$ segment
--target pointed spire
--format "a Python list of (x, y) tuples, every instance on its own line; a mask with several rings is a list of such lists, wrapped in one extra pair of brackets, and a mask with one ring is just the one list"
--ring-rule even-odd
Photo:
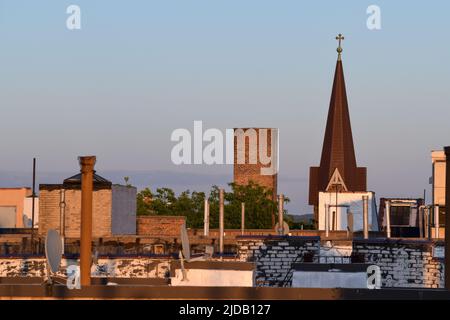
[(347, 191), (366, 191), (366, 168), (361, 168), (357, 167), (349, 112), (347, 98), (341, 54), (342, 52), (341, 42), (344, 38), (340, 33), (336, 38), (339, 42), (339, 47), (337, 48), (338, 58), (336, 65), (325, 133), (321, 158), (320, 167), (311, 167), (310, 172), (310, 188), (309, 203), (312, 205), (318, 205), (318, 193), (321, 191), (326, 191), (332, 180), (337, 178), (336, 169), (338, 173), (340, 183), (346, 186)]

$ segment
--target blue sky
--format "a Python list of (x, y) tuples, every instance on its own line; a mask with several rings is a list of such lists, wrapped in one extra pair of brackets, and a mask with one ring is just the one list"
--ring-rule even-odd
[[(428, 185), (431, 168), (430, 151), (450, 144), (450, 84), (449, 1), (387, 1), (317, 1), (313, 2), (248, 0), (209, 1), (205, 0), (139, 1), (40, 1), (0, 0), (0, 101), (1, 105), (0, 152), (1, 172), (29, 172), (32, 156), (37, 156), (41, 172), (72, 172), (78, 170), (77, 155), (94, 154), (98, 157), (97, 171), (120, 172), (142, 172), (165, 172), (168, 176), (187, 174), (192, 177), (177, 185), (170, 179), (168, 185), (178, 189), (206, 189), (202, 175), (209, 175), (208, 184), (217, 174), (217, 184), (222, 185), (232, 180), (231, 166), (174, 166), (170, 160), (170, 133), (177, 128), (192, 128), (194, 120), (202, 120), (205, 127), (226, 128), (255, 126), (280, 128), (280, 190), (291, 198), (290, 211), (307, 213), (308, 170), (319, 162), (336, 58), (336, 33), (345, 34), (343, 60), (358, 165), (368, 167), (368, 187), (380, 196), (420, 196)], [(71, 4), (80, 5), (82, 30), (70, 31), (66, 28), (66, 8)], [(366, 8), (373, 3), (381, 8), (381, 30), (371, 31), (366, 28)], [(149, 174), (148, 184), (153, 187), (165, 183), (162, 175), (156, 183)]]

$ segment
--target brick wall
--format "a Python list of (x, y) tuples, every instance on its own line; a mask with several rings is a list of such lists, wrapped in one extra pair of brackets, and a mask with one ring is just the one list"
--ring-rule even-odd
[(443, 246), (430, 241), (409, 241), (405, 240), (399, 241), (372, 241), (353, 241), (353, 255), (362, 257), (363, 262), (378, 265), (382, 273), (382, 287), (401, 287), (444, 288), (444, 266), (443, 259), (439, 258), (433, 257), (433, 247)]
[[(49, 229), (53, 229), (60, 230), (60, 218), (61, 214), (60, 210), (61, 188), (49, 188), (47, 189), (40, 189), (40, 195), (39, 210), (40, 214), (39, 221), (39, 235), (44, 236)], [(92, 219), (93, 227), (93, 238), (111, 236), (111, 212), (112, 194), (111, 189), (94, 190), (93, 197), (93, 215)], [(81, 200), (81, 190), (77, 189), (65, 189), (65, 207), (64, 214), (65, 228), (64, 232), (66, 237), (70, 237), (75, 238), (80, 236)]]
[(320, 239), (317, 237), (286, 237), (282, 238), (264, 237), (254, 237), (250, 238), (242, 238), (238, 240), (239, 249), (238, 254), (239, 260), (244, 261), (255, 262), (256, 266), (256, 286), (277, 286), (282, 283), (286, 276), (291, 270), (292, 265), (294, 261), (300, 262), (306, 257), (312, 257), (318, 254), (320, 247)]
[(141, 216), (137, 217), (137, 235), (168, 237), (180, 237), (181, 226), (186, 222), (186, 217), (182, 216)]

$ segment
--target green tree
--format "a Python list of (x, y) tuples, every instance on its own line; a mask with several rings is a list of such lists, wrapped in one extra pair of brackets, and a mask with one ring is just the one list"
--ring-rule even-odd
[[(272, 213), (277, 212), (277, 202), (272, 200), (272, 190), (263, 187), (255, 183), (251, 182), (247, 185), (237, 185), (233, 183), (229, 184), (231, 191), (224, 193), (224, 220), (225, 228), (238, 229), (241, 227), (241, 203), (245, 203), (245, 228), (252, 229), (272, 228)], [(204, 215), (204, 202), (206, 195), (204, 192), (191, 192), (187, 190), (183, 192), (177, 197), (172, 189), (168, 188), (158, 188), (154, 195), (148, 187), (137, 194), (137, 211), (138, 215), (165, 215), (186, 216), (187, 222), (187, 226), (191, 228), (202, 228)], [(210, 228), (219, 228), (219, 186), (213, 186), (209, 194), (208, 198), (210, 206)], [(286, 197), (285, 202), (290, 201)]]

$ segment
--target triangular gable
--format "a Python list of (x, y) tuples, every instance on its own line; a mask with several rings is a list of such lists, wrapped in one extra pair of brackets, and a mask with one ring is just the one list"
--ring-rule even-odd
[(339, 185), (342, 187), (341, 191), (348, 191), (348, 190), (342, 177), (339, 172), (338, 168), (336, 168), (326, 188), (327, 193), (328, 192), (337, 185)]

